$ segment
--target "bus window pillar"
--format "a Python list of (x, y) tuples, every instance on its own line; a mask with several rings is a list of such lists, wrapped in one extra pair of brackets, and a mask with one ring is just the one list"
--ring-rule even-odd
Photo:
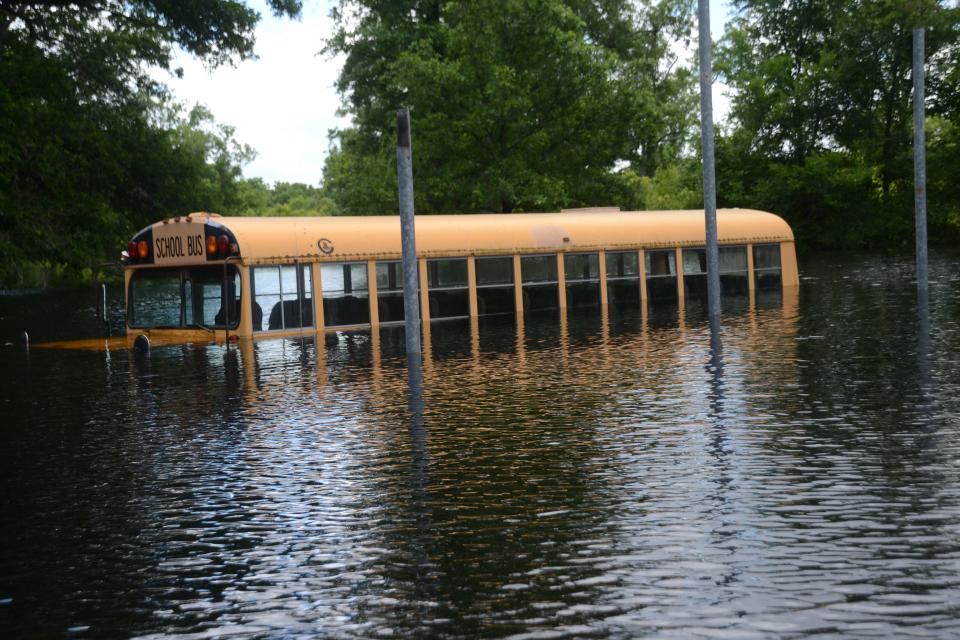
[(600, 295), (601, 307), (608, 307), (607, 271), (606, 266), (606, 251), (602, 249), (598, 251), (600, 287)]
[(779, 243), (780, 245), (781, 279), (782, 287), (795, 286), (799, 286), (799, 274), (794, 241), (784, 241)]
[(521, 264), (521, 259), (519, 254), (513, 254), (513, 261), (514, 286), (515, 302), (515, 312), (520, 315), (524, 314), (522, 273)]
[(253, 301), (250, 279), (251, 269), (245, 266), (237, 265), (241, 278), (241, 288), (240, 295), (242, 304), (239, 309), (240, 317), (240, 321), (237, 331), (238, 336), (249, 337), (253, 335), (253, 323), (252, 319)]
[(567, 307), (565, 272), (565, 262), (564, 258), (565, 254), (562, 252), (556, 253), (557, 269), (558, 305), (561, 311), (565, 311)]
[(431, 319), (430, 314), (429, 285), (427, 260), (423, 258), (418, 259), (419, 273), (419, 279), (421, 306), (421, 322), (423, 326), (423, 330), (426, 331)]
[(379, 313), (378, 300), (379, 302), (376, 273), (376, 262), (373, 260), (367, 260), (367, 275), (369, 302), (369, 313), (371, 328), (379, 328)]
[(318, 332), (324, 331), (325, 324), (321, 268), (321, 263), (315, 262), (311, 264), (311, 277), (314, 289), (313, 299), (314, 311), (315, 327)]
[(676, 255), (675, 259), (676, 265), (677, 288), (679, 303), (682, 307), (684, 303), (685, 293), (683, 268), (683, 250), (680, 246), (675, 249)]
[(468, 300), (469, 304), (469, 314), (471, 318), (476, 318), (478, 314), (477, 287), (476, 268), (475, 256), (468, 256), (467, 261)]
[(648, 296), (647, 291), (646, 275), (645, 253), (644, 249), (639, 249), (638, 254), (638, 267), (640, 290), (640, 300), (641, 308), (644, 308)]
[(754, 260), (753, 255), (753, 244), (746, 244), (747, 260), (748, 290), (748, 305), (752, 311), (755, 307), (755, 297), (756, 293), (755, 286)]

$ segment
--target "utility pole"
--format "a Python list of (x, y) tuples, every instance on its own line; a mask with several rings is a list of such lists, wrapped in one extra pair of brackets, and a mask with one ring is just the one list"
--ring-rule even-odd
[(916, 270), (918, 293), (921, 303), (925, 305), (928, 295), (927, 210), (926, 201), (925, 129), (924, 50), (925, 30), (921, 27), (913, 29), (913, 92), (914, 142), (915, 202), (916, 254)]
[(412, 166), (412, 150), (410, 130), (409, 111), (404, 109), (397, 111), (398, 135), (397, 162), (399, 202), (401, 225), (402, 257), (404, 288), (405, 339), (407, 356), (419, 356), (421, 352), (420, 327), (420, 314), (418, 297), (418, 266), (416, 254), (415, 237), (413, 183)]
[(716, 194), (712, 94), (712, 85), (711, 38), (709, 12), (709, 0), (698, 0), (698, 11), (701, 127), (706, 246), (708, 303), (708, 314), (712, 323), (718, 323), (720, 315), (720, 292), (718, 238), (716, 212)]

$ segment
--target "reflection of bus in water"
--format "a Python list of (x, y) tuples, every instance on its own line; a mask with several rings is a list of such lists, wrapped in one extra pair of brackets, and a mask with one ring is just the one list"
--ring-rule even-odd
[[(128, 340), (144, 333), (163, 342), (223, 339), (228, 335), (254, 338), (297, 335), (328, 330), (354, 330), (404, 322), (400, 227), (399, 217), (256, 218), (196, 213), (159, 222), (138, 232), (124, 252)], [(614, 210), (582, 210), (555, 214), (492, 214), (419, 216), (415, 222), (422, 317), (424, 321), (611, 305), (645, 309), (650, 305), (675, 304), (706, 295), (706, 263), (703, 211), (621, 212)], [(719, 260), (722, 295), (747, 295), (799, 285), (792, 229), (780, 218), (770, 213), (747, 210), (719, 210), (718, 217)]]

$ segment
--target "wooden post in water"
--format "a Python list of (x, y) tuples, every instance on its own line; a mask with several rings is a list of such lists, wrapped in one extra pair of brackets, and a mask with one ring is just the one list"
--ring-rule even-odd
[(914, 141), (915, 201), (916, 255), (916, 270), (918, 294), (922, 304), (926, 301), (928, 294), (927, 214), (926, 207), (925, 127), (924, 52), (925, 30), (921, 28), (913, 28), (913, 89)]
[(408, 356), (421, 353), (420, 329), (420, 316), (418, 294), (418, 264), (416, 255), (415, 240), (412, 155), (409, 114), (407, 109), (397, 111), (398, 135), (397, 163), (399, 202), (401, 225), (402, 257), (404, 284), (405, 342)]
[(720, 291), (717, 224), (713, 118), (712, 105), (712, 81), (711, 38), (709, 12), (709, 0), (698, 0), (698, 23), (700, 83), (701, 127), (706, 244), (708, 303), (708, 316), (714, 324), (718, 323), (720, 315)]

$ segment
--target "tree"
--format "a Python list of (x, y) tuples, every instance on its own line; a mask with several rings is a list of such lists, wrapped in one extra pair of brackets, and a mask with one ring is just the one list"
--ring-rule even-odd
[[(0, 275), (8, 284), (20, 281), (26, 262), (82, 265), (114, 255), (122, 237), (164, 214), (219, 206), (230, 199), (231, 184), (239, 177), (239, 167), (252, 152), (232, 143), (232, 131), (215, 125), (209, 113), (198, 109), (186, 114), (146, 72), (151, 65), (169, 69), (172, 49), (179, 46), (213, 66), (247, 58), (253, 53), (253, 28), (260, 16), (240, 1), (214, 0), (187, 3), (170, 0), (87, 0), (68, 2), (0, 2)], [(269, 0), (274, 13), (296, 16), (300, 0)]]
[(258, 177), (237, 182), (237, 200), (224, 210), (232, 215), (265, 216), (318, 216), (331, 215), (333, 211), (333, 202), (320, 188), (300, 183), (277, 182), (271, 187)]
[(721, 202), (739, 205), (770, 206), (787, 214), (803, 238), (825, 246), (894, 244), (910, 237), (912, 197), (912, 27), (925, 26), (929, 77), (928, 110), (955, 122), (960, 113), (955, 84), (960, 37), (960, 10), (937, 0), (827, 0), (784, 3), (776, 0), (735, 0), (737, 13), (719, 50), (717, 69), (734, 91), (731, 115), (734, 131), (717, 145), (720, 151), (733, 154), (725, 164), (718, 163)]
[(339, 28), (325, 50), (346, 55), (338, 86), (355, 126), (338, 132), (324, 170), (324, 187), (345, 213), (396, 212), (395, 141), (395, 109), (406, 105), (412, 112), (417, 208), (418, 212), (548, 210), (563, 206), (605, 203), (623, 186), (615, 168), (628, 164), (644, 175), (652, 175), (663, 158), (682, 147), (689, 132), (690, 116), (684, 105), (691, 100), (692, 76), (669, 55), (669, 39), (690, 33), (689, 0), (659, 0), (635, 4), (624, 0), (484, 0), (448, 2), (417, 0), (341, 0), (334, 14)]

